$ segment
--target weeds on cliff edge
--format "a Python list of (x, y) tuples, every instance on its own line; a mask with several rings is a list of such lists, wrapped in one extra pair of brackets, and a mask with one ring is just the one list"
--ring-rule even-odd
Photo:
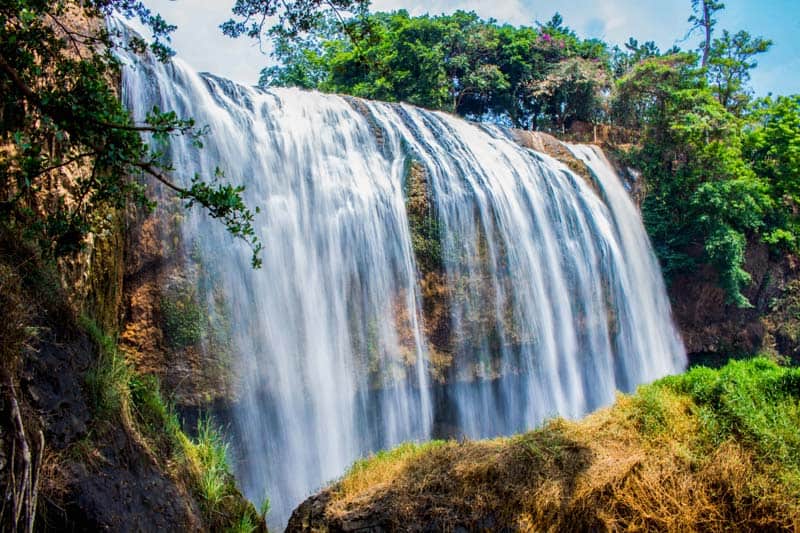
[(201, 472), (200, 481), (200, 488), (204, 499), (212, 508), (217, 506), (226, 494), (230, 476), (230, 471), (228, 463), (228, 445), (224, 440), (220, 432), (209, 417), (203, 417), (198, 421), (197, 430), (197, 436), (192, 448), (193, 454), (199, 464)]
[(271, 501), (269, 497), (265, 495), (265, 496), (261, 503), (259, 507), (259, 513), (261, 517), (262, 517), (265, 521), (271, 510)]
[(138, 375), (132, 370), (118, 350), (114, 339), (108, 335), (92, 320), (82, 317), (79, 323), (97, 346), (98, 356), (94, 365), (86, 374), (86, 384), (97, 419), (107, 427), (118, 420), (133, 439), (156, 461), (160, 462), (172, 475), (185, 481), (199, 502), (205, 524), (211, 531), (253, 531), (265, 529), (264, 521), (251, 504), (242, 498), (236, 487), (228, 461), (228, 446), (219, 429), (209, 417), (202, 417), (198, 422), (196, 438), (192, 439), (183, 430), (173, 406), (163, 397), (158, 379), (154, 376)]
[(239, 521), (234, 524), (228, 531), (228, 533), (251, 533), (256, 532), (258, 528), (257, 524), (249, 514), (245, 514), (240, 517)]
[(378, 485), (394, 478), (406, 462), (428, 451), (443, 445), (447, 442), (439, 439), (424, 443), (416, 443), (410, 442), (404, 443), (391, 450), (381, 450), (370, 456), (359, 460), (354, 463), (338, 483), (339, 489), (344, 493), (354, 493)]
[(98, 352), (94, 366), (86, 374), (85, 381), (97, 419), (108, 421), (119, 415), (124, 420), (129, 419), (130, 395), (130, 384), (133, 377), (133, 373), (117, 349), (116, 341), (108, 335), (91, 319), (81, 315), (78, 323), (96, 345)]
[(163, 398), (160, 383), (156, 376), (148, 375), (143, 376), (135, 375), (130, 382), (131, 397), (138, 427), (156, 447), (160, 455), (172, 455), (183, 446), (184, 435), (179, 418), (172, 405)]

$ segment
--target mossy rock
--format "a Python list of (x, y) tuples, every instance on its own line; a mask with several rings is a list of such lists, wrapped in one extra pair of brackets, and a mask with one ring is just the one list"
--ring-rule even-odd
[(163, 321), (163, 331), (167, 344), (174, 349), (180, 349), (199, 344), (206, 338), (208, 329), (206, 312), (200, 303), (197, 289), (186, 282), (181, 282), (165, 290), (160, 302)]

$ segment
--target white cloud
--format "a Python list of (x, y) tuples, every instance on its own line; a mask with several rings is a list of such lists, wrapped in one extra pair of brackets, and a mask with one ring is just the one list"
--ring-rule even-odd
[(160, 13), (169, 23), (177, 25), (178, 29), (173, 35), (172, 46), (183, 59), (199, 71), (209, 71), (246, 84), (254, 84), (257, 80), (260, 70), (269, 62), (269, 57), (263, 54), (257, 43), (247, 38), (232, 39), (223, 35), (218, 25), (230, 18), (233, 1), (207, 0), (144, 0), (153, 11)]

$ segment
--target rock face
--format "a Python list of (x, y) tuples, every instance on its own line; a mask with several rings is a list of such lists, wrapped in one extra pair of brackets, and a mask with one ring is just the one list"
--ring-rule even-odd
[(674, 317), (683, 337), (690, 359), (694, 362), (710, 363), (723, 362), (729, 357), (763, 352), (800, 361), (800, 319), (798, 314), (800, 263), (794, 256), (788, 255), (777, 257), (771, 254), (767, 245), (752, 242), (748, 247), (745, 268), (752, 276), (752, 281), (745, 293), (753, 307), (741, 309), (726, 303), (724, 291), (717, 284), (716, 272), (708, 265), (702, 265), (694, 272), (677, 277), (669, 288)]
[[(487, 272), (477, 272), (459, 279), (449, 279), (443, 263), (439, 224), (433, 206), (426, 168), (409, 155), (405, 181), (405, 197), (415, 259), (419, 270), (419, 285), (421, 290), (423, 322), (425, 337), (429, 342), (428, 351), (430, 359), (429, 370), (434, 381), (441, 384), (457, 381), (470, 381), (474, 377), (468, 372), (458, 376), (451, 371), (456, 353), (456, 346), (460, 343), (466, 346), (479, 346), (489, 338), (492, 344), (497, 342), (497, 318), (494, 308), (485, 307), (473, 316), (461, 317), (461, 339), (455, 339), (452, 329), (452, 308), (459, 303), (452, 299), (460, 297), (447, 287), (469, 287), (485, 301), (496, 301), (494, 278)], [(513, 130), (512, 135), (520, 145), (547, 154), (561, 162), (584, 179), (593, 189), (598, 190), (587, 166), (573, 155), (560, 141), (550, 135), (539, 132)], [(507, 342), (516, 342), (514, 323), (510, 320), (502, 327), (510, 334)], [(504, 285), (507, 294), (513, 293), (509, 278), (501, 277), (499, 282)], [(467, 368), (478, 363), (471, 360), (457, 366)], [(500, 369), (492, 369), (496, 378), (500, 376)], [(479, 253), (488, 253), (484, 242)], [(369, 119), (370, 115), (364, 110), (356, 107)], [(509, 308), (505, 314), (510, 317), (513, 311)], [(496, 352), (500, 352), (500, 346), (493, 346)], [(471, 350), (461, 350), (467, 354)]]
[(124, 269), (124, 322), (120, 336), (121, 346), (139, 373), (156, 375), (180, 408), (206, 407), (217, 401), (231, 401), (235, 399), (237, 382), (233, 374), (230, 347), (227, 341), (226, 302), (214, 283), (213, 274), (189, 254), (181, 236), (182, 208), (175, 199), (161, 198), (156, 211), (151, 214), (132, 213), (129, 217)]
[[(327, 511), (332, 499), (331, 489), (327, 489), (303, 502), (292, 514), (286, 529), (287, 532), (341, 533), (385, 533), (399, 530), (397, 525), (390, 515), (392, 509), (387, 505), (383, 505), (380, 499), (371, 500), (368, 505), (354, 509), (344, 517), (333, 517)], [(432, 523), (429, 531), (437, 531), (436, 527)]]
[(106, 530), (123, 532), (152, 531), (198, 531), (204, 529), (199, 511), (193, 499), (183, 487), (170, 478), (139, 449), (122, 428), (118, 428), (108, 443), (97, 450), (97, 464), (74, 463), (66, 466), (72, 480), (69, 486), (75, 497), (65, 509), (75, 530), (91, 531)]
[[(227, 302), (215, 283), (214, 275), (191, 251), (182, 238), (181, 225), (184, 215), (183, 208), (175, 198), (161, 197), (155, 212), (150, 214), (130, 213), (125, 248), (123, 310), (124, 320), (120, 335), (120, 346), (139, 373), (157, 376), (179, 408), (204, 408), (216, 402), (235, 401), (237, 382), (232, 367), (232, 355), (229, 342), (230, 326), (227, 321)], [(151, 193), (158, 198), (158, 190)]]
[[(92, 306), (97, 302), (113, 302), (118, 290), (109, 287), (121, 264), (115, 264), (118, 253), (103, 254), (102, 250), (119, 242), (119, 235), (110, 234), (96, 238), (83, 257), (89, 262), (81, 266), (76, 258), (70, 271), (60, 270), (62, 278), (72, 272), (92, 272), (78, 288), (88, 287), (84, 293), (68, 293), (63, 290), (57, 273), (49, 271), (22, 247), (0, 236), (0, 285), (20, 301), (18, 308), (26, 310), (25, 322), (29, 337), (22, 346), (20, 357), (16, 360), (4, 349), (0, 434), (0, 451), (3, 458), (12, 458), (20, 437), (9, 429), (10, 401), (18, 403), (36, 469), (40, 472), (36, 528), (43, 531), (63, 531), (67, 530), (160, 531), (167, 529), (195, 530), (203, 526), (197, 507), (182, 484), (168, 474), (145, 446), (121, 425), (95, 420), (86, 376), (97, 362), (97, 348), (76, 323), (77, 312), (105, 308)], [(15, 461), (0, 460), (0, 491), (5, 494), (14, 469), (20, 467)], [(3, 309), (7, 317), (14, 314), (14, 307), (3, 301)], [(111, 321), (117, 313), (109, 312), (104, 318)], [(102, 436), (98, 436), (98, 424), (102, 424)], [(21, 264), (26, 266), (15, 270), (11, 267)]]

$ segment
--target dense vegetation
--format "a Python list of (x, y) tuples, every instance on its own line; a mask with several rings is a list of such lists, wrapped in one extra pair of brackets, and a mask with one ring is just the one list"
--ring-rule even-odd
[(794, 529), (800, 521), (800, 370), (783, 368), (763, 359), (730, 363), (719, 371), (697, 367), (686, 374), (641, 387), (635, 395), (619, 397), (616, 404), (577, 423), (556, 419), (537, 430), (515, 437), (475, 442), (434, 442), (422, 445), (407, 444), (356, 463), (336, 484), (297, 512), (288, 530), (326, 526), (331, 529), (357, 524), (365, 528), (425, 530), (586, 530), (705, 531)]
[(562, 134), (601, 130), (617, 144), (624, 145), (623, 158), (649, 178), (643, 216), (667, 277), (691, 271), (699, 261), (714, 264), (731, 303), (744, 307), (750, 304), (741, 292), (751, 280), (743, 265), (748, 243), (763, 241), (778, 251), (798, 252), (798, 182), (800, 159), (800, 95), (754, 99), (748, 85), (751, 70), (757, 66), (756, 56), (769, 50), (772, 41), (743, 32), (716, 31), (715, 14), (724, 7), (720, 2), (695, 0), (690, 23), (704, 35), (697, 51), (661, 50), (653, 43), (630, 39), (622, 49), (596, 39), (581, 39), (557, 14), (549, 21), (532, 27), (503, 25), (462, 11), (449, 15), (412, 17), (406, 12), (362, 14), (344, 21), (335, 15), (319, 16), (299, 35), (276, 26), (267, 33), (274, 43), (274, 55), (280, 65), (262, 70), (262, 86), (296, 86), (390, 101), (403, 101), (476, 119)]
[(92, 320), (82, 316), (81, 326), (95, 344), (99, 352), (98, 360), (86, 375), (86, 383), (96, 417), (96, 425), (92, 434), (79, 444), (83, 453), (91, 454), (101, 440), (109, 438), (113, 427), (122, 426), (130, 434), (176, 479), (182, 479), (200, 504), (205, 526), (211, 530), (229, 530), (250, 533), (262, 527), (269, 505), (267, 499), (260, 515), (240, 494), (231, 470), (228, 445), (220, 430), (209, 417), (203, 417), (198, 420), (194, 439), (185, 432), (172, 405), (164, 399), (158, 379), (150, 375), (140, 376), (131, 368), (117, 348), (116, 340), (108, 335)]

